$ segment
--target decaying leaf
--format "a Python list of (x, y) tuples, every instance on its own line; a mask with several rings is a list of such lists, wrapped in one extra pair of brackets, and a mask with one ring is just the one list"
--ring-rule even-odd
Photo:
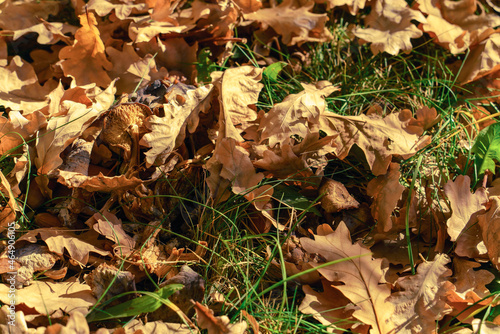
[(337, 181), (330, 179), (325, 179), (322, 186), (319, 189), (319, 193), (324, 195), (321, 199), (321, 205), (326, 212), (331, 213), (338, 212), (338, 211), (351, 209), (359, 207), (359, 203), (351, 196), (343, 184)]
[[(385, 300), (390, 296), (390, 287), (383, 283), (383, 273), (381, 267), (381, 260), (372, 259), (369, 250), (358, 243), (352, 244), (349, 231), (342, 221), (334, 232), (328, 225), (321, 225), (320, 230), (313, 240), (308, 238), (301, 238), (300, 241), (303, 247), (307, 252), (320, 254), (327, 261), (333, 261), (343, 259), (349, 259), (317, 270), (330, 282), (341, 282), (345, 285), (332, 285), (333, 288), (337, 289), (357, 307), (352, 316), (364, 323), (372, 326), (371, 333), (387, 333), (392, 329), (388, 322), (394, 308), (392, 304)], [(357, 257), (352, 259), (349, 257)]]
[(438, 254), (433, 261), (424, 262), (418, 266), (417, 274), (413, 276), (407, 276), (400, 279), (395, 283), (397, 291), (390, 296), (388, 301), (395, 305), (395, 312), (390, 318), (394, 325), (393, 333), (414, 333), (418, 332), (427, 333), (436, 333), (436, 321), (442, 319), (447, 313), (451, 312), (451, 307), (446, 304), (445, 296), (448, 290), (452, 289), (453, 285), (447, 281), (452, 272), (445, 266), (451, 259), (445, 254)]

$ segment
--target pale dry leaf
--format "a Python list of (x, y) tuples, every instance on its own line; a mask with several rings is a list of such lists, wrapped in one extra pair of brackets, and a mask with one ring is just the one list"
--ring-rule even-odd
[(69, 37), (65, 35), (68, 33), (74, 34), (77, 28), (68, 24), (59, 22), (48, 22), (43, 20), (42, 23), (23, 29), (14, 31), (13, 40), (16, 40), (22, 36), (29, 33), (37, 33), (38, 35), (37, 42), (40, 44), (54, 44), (62, 40), (62, 41), (69, 42)]
[(395, 282), (397, 292), (393, 293), (387, 300), (394, 305), (396, 309), (391, 317), (394, 326), (393, 333), (406, 333), (410, 334), (419, 332), (432, 334), (436, 333), (436, 321), (440, 320), (447, 314), (451, 312), (451, 307), (446, 304), (446, 295), (448, 290), (453, 289), (453, 285), (448, 280), (451, 275), (451, 271), (445, 266), (450, 262), (450, 258), (445, 254), (438, 254), (433, 261), (428, 261), (424, 262), (418, 266), (416, 275), (403, 277)]
[(483, 319), (476, 319), (472, 320), (472, 325), (474, 332), (474, 334), (498, 334), (500, 331), (500, 325), (492, 322), (486, 321), (481, 320)]
[(275, 153), (275, 150), (268, 149), (262, 153), (263, 158), (253, 162), (254, 166), (266, 170), (265, 174), (273, 176), (282, 179), (292, 176), (295, 178), (300, 177), (308, 177), (313, 175), (313, 173), (309, 167), (303, 159), (295, 154), (290, 146), (290, 145), (285, 144), (281, 146), (281, 152)]
[(16, 249), (16, 261), (23, 265), (17, 270), (16, 281), (16, 285), (29, 285), (35, 272), (50, 270), (61, 257), (49, 251), (48, 247), (35, 244), (28, 244)]
[(114, 297), (123, 293), (135, 290), (135, 277), (131, 272), (122, 270), (108, 264), (102, 263), (90, 273), (84, 276), (85, 281), (90, 287), (94, 296), (99, 299), (102, 297), (102, 303)]
[(0, 154), (2, 156), (11, 150), (18, 148), (35, 135), (37, 131), (44, 127), (47, 123), (46, 118), (41, 112), (36, 111), (30, 114), (24, 115), (18, 111), (14, 110), (9, 112), (9, 118), (6, 118), (0, 115)]
[[(16, 305), (23, 304), (32, 309), (36, 312), (43, 315), (49, 315), (54, 318), (61, 317), (65, 314), (76, 312), (87, 314), (89, 307), (93, 306), (97, 301), (92, 294), (89, 285), (69, 281), (65, 282), (54, 282), (34, 281), (31, 285), (20, 289), (16, 290)], [(0, 300), (4, 303), (10, 303), (8, 296), (8, 285), (4, 284), (0, 284)]]
[(157, 69), (156, 63), (154, 58), (152, 55), (148, 55), (143, 58), (139, 57), (135, 51), (131, 43), (128, 43), (123, 46), (122, 52), (112, 47), (107, 47), (106, 51), (113, 66), (112, 70), (108, 71), (109, 76), (114, 78), (119, 77), (119, 80), (116, 82), (117, 94), (126, 93), (131, 93), (137, 89), (143, 88), (146, 85), (151, 81), (158, 79), (162, 79), (168, 76), (168, 72), (165, 68)]
[[(344, 259), (346, 260), (317, 270), (330, 282), (341, 282), (346, 285), (332, 285), (337, 289), (357, 307), (352, 315), (365, 324), (372, 326), (371, 333), (387, 333), (391, 330), (388, 320), (393, 311), (393, 305), (385, 300), (390, 296), (390, 289), (388, 285), (379, 283), (383, 280), (383, 272), (381, 266), (382, 260), (372, 259), (370, 250), (358, 243), (352, 244), (350, 233), (344, 222), (341, 222), (333, 233), (329, 225), (323, 225), (318, 228), (318, 234), (314, 236), (314, 240), (307, 238), (300, 238), (301, 245), (308, 253), (316, 253), (323, 257), (327, 262)], [(358, 258), (348, 259), (355, 256)]]
[(116, 16), (119, 20), (125, 20), (132, 14), (138, 14), (143, 13), (147, 11), (148, 7), (147, 3), (136, 2), (128, 1), (121, 1), (99, 0), (90, 0), (86, 5), (89, 10), (94, 10), (98, 15), (102, 17), (106, 16), (113, 11)]
[(149, 321), (144, 325), (141, 320), (135, 319), (128, 322), (123, 328), (125, 334), (148, 333), (176, 334), (192, 334), (193, 330), (188, 326), (184, 324), (172, 323), (166, 323), (162, 321)]
[(188, 25), (190, 26), (175, 24), (171, 22), (166, 22), (152, 21), (149, 15), (140, 20), (131, 23), (128, 31), (130, 39), (135, 43), (148, 42), (160, 34), (168, 34), (173, 33), (180, 34), (188, 31), (195, 27), (192, 25)]
[(223, 137), (232, 138), (238, 141), (244, 141), (240, 133), (250, 126), (249, 123), (257, 119), (257, 112), (251, 107), (257, 103), (259, 94), (264, 85), (259, 82), (262, 78), (263, 69), (256, 68), (251, 66), (239, 66), (241, 67), (231, 68), (223, 72), (214, 72), (211, 74), (212, 80), (212, 84), (218, 89), (219, 93), (220, 110), (219, 119), (219, 137)]
[(111, 79), (106, 71), (113, 69), (113, 64), (107, 60), (105, 53), (105, 47), (100, 37), (100, 33), (97, 27), (97, 21), (93, 13), (88, 13), (79, 16), (82, 27), (77, 30), (75, 34), (75, 43), (71, 46), (64, 47), (59, 53), (59, 58), (62, 60), (61, 65), (66, 76), (70, 75), (75, 78), (75, 82), (79, 85), (84, 85), (94, 83), (102, 87), (106, 87), (111, 83)]
[(222, 2), (216, 3), (206, 2), (199, 0), (195, 0), (191, 6), (191, 16), (189, 22), (198, 22), (198, 27), (206, 29), (211, 34), (213, 38), (221, 39), (223, 44), (227, 44), (225, 40), (233, 37), (234, 33), (234, 28), (240, 16), (237, 9), (235, 7), (232, 2)]
[(328, 326), (328, 332), (342, 333), (353, 325), (352, 314), (354, 311), (353, 307), (348, 307), (350, 300), (345, 297), (339, 290), (334, 288), (328, 280), (322, 280), (323, 292), (318, 292), (314, 290), (308, 285), (304, 285), (302, 288), (305, 294), (305, 296), (299, 307), (300, 312), (311, 315), (325, 326)]
[(130, 253), (134, 249), (135, 245), (135, 240), (126, 233), (123, 228), (121, 219), (118, 218), (113, 214), (108, 211), (103, 212), (95, 213), (93, 217), (97, 223), (92, 226), (95, 231), (104, 236), (108, 239), (113, 241), (120, 247), (119, 252), (126, 254)]
[(0, 67), (0, 102), (5, 108), (9, 108), (13, 110), (22, 110), (24, 115), (31, 113), (44, 107), (47, 103), (47, 95), (58, 85), (52, 79), (41, 86), (33, 68), (29, 63), (23, 60), (18, 56), (14, 56), (8, 65), (4, 67)]
[(47, 245), (50, 251), (62, 256), (66, 248), (71, 258), (82, 264), (87, 264), (89, 257), (89, 252), (97, 253), (103, 256), (109, 255), (109, 252), (98, 248), (89, 242), (90, 241), (97, 242), (97, 240), (91, 240), (92, 236), (94, 239), (98, 235), (95, 231), (93, 234), (86, 233), (78, 235), (66, 229), (62, 228), (55, 229), (51, 228), (41, 228), (32, 230), (25, 234), (17, 240), (17, 242), (25, 240), (33, 243), (37, 242), (36, 236), (40, 234), (40, 237)]
[(100, 111), (93, 108), (89, 108), (83, 104), (66, 100), (61, 103), (61, 108), (65, 110), (65, 114), (58, 117), (51, 117), (48, 122), (46, 128), (39, 131), (39, 135), (36, 142), (36, 147), (37, 155), (35, 159), (35, 164), (40, 175), (46, 175), (62, 164), (62, 160), (59, 155), (90, 125), (91, 121), (105, 111)]
[[(165, 116), (161, 117), (153, 115), (146, 119), (146, 126), (152, 131), (144, 135), (139, 144), (152, 148), (145, 153), (148, 167), (155, 164), (155, 161), (162, 165), (167, 155), (182, 144), (186, 136), (186, 130), (190, 133), (194, 133), (198, 125), (200, 112), (206, 112), (210, 107), (212, 95), (212, 85), (208, 85), (197, 88), (181, 84), (177, 84), (179, 90), (174, 90), (172, 86), (167, 92), (169, 99), (168, 103), (164, 104)], [(158, 157), (162, 161), (157, 161)]]
[(473, 48), (464, 63), (458, 75), (457, 81), (463, 84), (477, 80), (487, 75), (497, 72), (500, 68), (500, 33), (497, 32), (490, 35)]
[(208, 334), (245, 334), (247, 326), (246, 322), (242, 321), (237, 323), (230, 324), (230, 319), (226, 316), (219, 316), (215, 317), (212, 310), (196, 301), (194, 307), (196, 311), (198, 326), (202, 329), (207, 329)]
[(367, 195), (372, 196), (373, 198), (373, 202), (370, 207), (373, 218), (377, 220), (377, 229), (378, 233), (387, 233), (394, 230), (395, 227), (392, 218), (392, 213), (396, 207), (397, 203), (400, 199), (405, 188), (399, 182), (401, 175), (399, 169), (400, 165), (396, 163), (390, 163), (387, 174), (378, 176), (370, 181), (367, 186)]
[(49, 15), (55, 15), (60, 11), (59, 3), (55, 1), (17, 1), (7, 0), (1, 2), (0, 21), (0, 29), (14, 31), (29, 28), (39, 23), (39, 18), (48, 19)]
[(470, 180), (469, 176), (458, 175), (455, 181), (449, 180), (444, 186), (444, 191), (450, 202), (452, 213), (451, 217), (447, 221), (447, 231), (450, 236), (451, 241), (456, 241), (457, 245), (455, 251), (458, 256), (465, 256), (473, 258), (487, 253), (487, 250), (482, 239), (481, 232), (478, 222), (478, 215), (484, 213), (485, 207), (485, 203), (489, 200), (484, 188), (479, 188), (473, 195), (470, 190)]
[(339, 88), (330, 84), (324, 87), (318, 87), (314, 85), (302, 83), (304, 90), (300, 93), (288, 95), (282, 102), (275, 105), (264, 117), (261, 121), (258, 130), (262, 130), (261, 141), (268, 139), (270, 147), (274, 147), (277, 143), (289, 144), (291, 135), (297, 135), (304, 138), (312, 132), (310, 128), (314, 125), (318, 125), (320, 115), (324, 114), (326, 110), (326, 102), (324, 98), (328, 96), (339, 89)]
[(465, 300), (471, 303), (479, 302), (482, 299), (490, 295), (490, 292), (486, 285), (492, 282), (496, 275), (485, 269), (473, 270), (481, 267), (481, 264), (477, 262), (455, 257), (453, 260), (453, 267), (455, 283), (454, 282), (456, 288), (455, 293)]
[(326, 42), (332, 39), (332, 35), (325, 26), (325, 22), (329, 20), (326, 14), (315, 14), (311, 12), (314, 2), (309, 2), (302, 6), (298, 6), (293, 0), (285, 0), (275, 8), (267, 8), (261, 9), (253, 13), (245, 14), (244, 17), (246, 20), (257, 21), (261, 23), (264, 29), (271, 27), (282, 37), (282, 42), (288, 45), (302, 44), (305, 42)]
[(366, 42), (371, 43), (370, 47), (373, 53), (386, 52), (392, 55), (397, 55), (400, 51), (409, 52), (412, 48), (411, 39), (421, 37), (422, 33), (411, 21), (425, 22), (426, 20), (422, 13), (409, 8), (407, 3), (403, 0), (377, 0), (370, 13), (364, 20), (366, 28), (362, 28), (358, 27), (353, 30), (354, 35)]
[(92, 176), (88, 176), (80, 173), (58, 170), (57, 172), (58, 178), (58, 182), (70, 188), (80, 188), (90, 192), (107, 192), (131, 190), (142, 184), (144, 181), (135, 177), (128, 178), (124, 175), (114, 176), (109, 177), (104, 175), (100, 172), (98, 175)]
[(499, 244), (500, 236), (500, 197), (494, 196), (490, 197), (491, 205), (487, 212), (478, 216), (479, 225), (480, 225), (482, 233), (482, 239), (487, 249), (489, 258), (495, 267), (500, 271), (500, 242)]
[[(81, 312), (76, 311), (71, 313), (65, 327), (58, 323), (48, 326), (45, 333), (50, 334), (54, 333), (55, 334), (90, 334), (89, 326), (87, 321), (85, 317)], [(104, 334), (103, 332), (98, 334)]]
[(4, 199), (9, 198), (5, 206), (0, 206), (1, 211), (0, 212), (0, 230), (2, 231), (10, 226), (15, 222), (16, 218), (16, 211), (22, 211), (22, 209), (16, 201), (16, 197), (13, 193), (10, 184), (6, 178), (0, 170), (0, 196)]
[(320, 118), (320, 129), (330, 135), (337, 136), (334, 140), (336, 145), (335, 152), (336, 156), (340, 159), (344, 159), (348, 154), (354, 143), (364, 151), (368, 163), (374, 175), (382, 175), (386, 173), (393, 156), (400, 156), (406, 159), (412, 156), (420, 149), (430, 143), (430, 136), (425, 136), (421, 137), (416, 133), (421, 133), (422, 129), (411, 124), (414, 119), (410, 110), (403, 110), (384, 117), (378, 115), (342, 116), (331, 112), (323, 114)]

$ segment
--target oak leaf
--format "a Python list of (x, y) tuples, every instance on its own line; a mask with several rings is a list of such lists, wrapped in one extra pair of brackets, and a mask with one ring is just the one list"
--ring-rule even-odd
[(240, 8), (242, 12), (246, 14), (248, 13), (252, 13), (258, 10), (262, 7), (262, 2), (259, 0), (234, 0), (235, 4)]
[(113, 214), (108, 211), (101, 213), (97, 213), (92, 217), (98, 222), (93, 225), (94, 230), (100, 234), (113, 241), (121, 248), (117, 252), (127, 254), (134, 249), (135, 244), (135, 240), (131, 237), (123, 230), (122, 221)]
[(331, 112), (323, 114), (320, 118), (320, 129), (330, 135), (338, 135), (334, 140), (336, 145), (335, 153), (339, 159), (344, 159), (348, 154), (354, 143), (364, 151), (368, 163), (374, 175), (381, 175), (385, 174), (394, 155), (400, 156), (406, 159), (412, 156), (420, 149), (430, 143), (430, 136), (425, 136), (421, 137), (417, 134), (422, 132), (422, 128), (411, 123), (414, 119), (410, 110), (402, 110), (402, 111), (390, 114), (383, 118), (378, 115), (342, 116)]
[(219, 137), (223, 137), (232, 138), (238, 141), (244, 141), (241, 135), (242, 131), (249, 127), (249, 123), (257, 119), (257, 112), (250, 107), (257, 103), (259, 94), (264, 85), (259, 82), (262, 78), (262, 69), (251, 67), (253, 66), (242, 66), (235, 68), (231, 68), (223, 72), (214, 72), (211, 74), (212, 78), (212, 84), (218, 89), (219, 93), (220, 112), (219, 117)]
[(495, 267), (500, 271), (500, 242), (499, 244), (500, 236), (500, 197), (494, 196), (490, 198), (491, 203), (492, 202), (491, 206), (486, 213), (478, 215), (479, 226), (481, 227), (482, 237), (484, 243), (488, 252), (488, 256)]
[(132, 14), (139, 14), (147, 11), (148, 7), (147, 3), (138, 3), (134, 1), (121, 1), (99, 0), (90, 0), (86, 5), (89, 10), (94, 10), (99, 16), (103, 17), (107, 15), (113, 11), (117, 18), (121, 20), (126, 20)]
[(22, 115), (19, 111), (13, 110), (9, 112), (9, 119), (0, 115), (0, 155), (4, 155), (9, 151), (18, 147), (35, 135), (37, 131), (44, 127), (47, 124), (45, 116), (40, 112), (36, 111), (30, 114)]
[(323, 225), (318, 228), (318, 234), (314, 236), (314, 240), (307, 238), (300, 238), (301, 245), (308, 253), (316, 253), (323, 257), (325, 261), (346, 260), (317, 270), (322, 275), (330, 282), (341, 282), (346, 285), (332, 285), (333, 288), (337, 289), (356, 306), (353, 316), (362, 322), (372, 326), (371, 333), (387, 333), (391, 330), (388, 321), (393, 311), (393, 305), (385, 300), (390, 296), (390, 289), (388, 285), (379, 283), (384, 280), (381, 265), (382, 260), (371, 258), (369, 249), (358, 243), (352, 244), (350, 233), (344, 222), (342, 221), (334, 232), (328, 225)]
[(485, 255), (487, 250), (482, 239), (481, 230), (478, 223), (478, 215), (484, 213), (485, 207), (485, 203), (489, 200), (484, 188), (479, 188), (473, 195), (470, 190), (470, 178), (467, 176), (459, 175), (454, 181), (450, 180), (444, 185), (444, 191), (450, 202), (452, 213), (451, 217), (447, 221), (447, 231), (450, 236), (451, 241), (456, 241), (456, 246), (455, 253), (460, 256), (466, 256), (472, 258)]
[(0, 67), (0, 103), (6, 107), (15, 110), (22, 110), (24, 114), (28, 114), (45, 106), (47, 102), (46, 96), (58, 85), (54, 80), (47, 81), (43, 87), (39, 84), (38, 79), (32, 66), (18, 56), (14, 56), (9, 65), (4, 67)]
[(50, 251), (54, 253), (63, 256), (65, 248), (68, 252), (70, 257), (74, 260), (83, 265), (88, 262), (90, 252), (96, 253), (104, 256), (109, 255), (109, 252), (101, 249), (90, 243), (91, 242), (97, 243), (97, 233), (92, 231), (77, 235), (69, 230), (62, 228), (55, 229), (53, 228), (39, 228), (28, 232), (18, 239), (17, 242), (26, 241), (33, 243), (37, 242), (36, 236), (40, 234), (40, 239), (46, 243)]
[(300, 93), (288, 95), (282, 102), (277, 104), (268, 112), (260, 123), (259, 130), (262, 130), (261, 140), (269, 139), (269, 146), (273, 147), (278, 143), (289, 144), (291, 135), (297, 135), (304, 138), (311, 133), (311, 125), (318, 124), (320, 115), (324, 114), (326, 109), (326, 102), (324, 98), (339, 89), (339, 88), (330, 84), (323, 87), (302, 83), (304, 90)]
[(352, 33), (363, 41), (371, 43), (370, 47), (373, 53), (386, 52), (393, 55), (397, 55), (400, 51), (408, 52), (413, 48), (410, 39), (421, 37), (423, 33), (410, 21), (415, 20), (421, 22), (427, 21), (421, 12), (410, 9), (404, 0), (391, 1), (385, 0), (377, 0), (370, 13), (364, 20), (366, 28), (356, 27)]
[(152, 147), (145, 154), (146, 156), (147, 166), (152, 166), (159, 157), (158, 164), (162, 164), (169, 153), (182, 144), (186, 135), (186, 128), (189, 133), (194, 133), (198, 125), (200, 112), (206, 112), (210, 106), (212, 95), (212, 84), (197, 88), (181, 84), (171, 86), (167, 92), (169, 100), (164, 106), (165, 116), (161, 117), (153, 115), (146, 119), (146, 126), (152, 131), (144, 135), (140, 142), (142, 146)]
[(22, 36), (29, 33), (37, 33), (38, 35), (37, 42), (40, 44), (54, 44), (62, 40), (69, 44), (69, 37), (65, 35), (68, 33), (74, 34), (77, 29), (76, 27), (63, 23), (57, 22), (48, 22), (43, 20), (42, 23), (23, 29), (18, 30), (14, 31), (13, 40), (16, 40)]
[(495, 277), (490, 271), (482, 269), (477, 270), (481, 265), (479, 262), (471, 261), (458, 257), (453, 258), (453, 265), (455, 288), (455, 293), (465, 300), (469, 303), (475, 303), (480, 301), (484, 298), (489, 296), (490, 292), (486, 285), (492, 282)]
[(372, 196), (373, 198), (373, 202), (370, 207), (373, 218), (377, 220), (377, 229), (378, 233), (384, 234), (388, 232), (393, 231), (395, 227), (392, 218), (392, 213), (401, 197), (405, 187), (400, 184), (399, 181), (401, 174), (399, 170), (400, 165), (396, 163), (390, 163), (388, 172), (384, 175), (380, 175), (370, 181), (367, 186), (367, 195)]
[(368, 1), (366, 0), (315, 0), (316, 3), (326, 3), (328, 9), (346, 6), (349, 11), (351, 15), (356, 15), (360, 9), (363, 9)]
[(442, 319), (446, 314), (451, 312), (451, 307), (446, 304), (446, 298), (447, 291), (453, 289), (453, 284), (447, 281), (452, 272), (445, 266), (451, 259), (445, 254), (438, 254), (433, 261), (426, 261), (418, 266), (416, 275), (402, 277), (395, 283), (397, 291), (391, 295), (387, 300), (391, 303), (395, 305), (395, 312), (390, 318), (394, 325), (393, 333), (408, 333), (408, 334), (420, 332), (429, 334), (436, 333), (436, 321)]
[(152, 21), (150, 17), (147, 16), (140, 20), (131, 23), (129, 27), (129, 36), (131, 40), (135, 43), (148, 42), (152, 39), (160, 34), (164, 34), (175, 33), (180, 34), (187, 31), (191, 30), (195, 25), (183, 25), (175, 24), (171, 22), (164, 22)]
[(113, 65), (106, 58), (104, 45), (100, 37), (100, 33), (97, 27), (97, 21), (93, 13), (88, 13), (79, 16), (82, 27), (77, 30), (75, 34), (75, 43), (71, 46), (64, 47), (59, 54), (59, 58), (62, 60), (61, 65), (66, 76), (70, 75), (74, 77), (77, 84), (82, 85), (94, 83), (102, 87), (106, 87), (112, 82), (106, 71), (112, 70)]
[(293, 0), (285, 0), (279, 6), (272, 8), (267, 8), (261, 9), (253, 13), (245, 14), (244, 17), (247, 20), (257, 21), (261, 23), (264, 29), (271, 27), (282, 37), (282, 42), (288, 45), (302, 44), (305, 42), (325, 42), (331, 40), (332, 36), (325, 24), (328, 19), (327, 14), (315, 14), (310, 12), (315, 2), (309, 2), (299, 8)]
[(230, 319), (226, 316), (219, 316), (215, 317), (212, 310), (196, 301), (194, 308), (196, 311), (198, 324), (201, 329), (207, 329), (208, 334), (242, 334), (246, 332), (247, 324), (243, 321), (236, 323), (230, 324)]
[(270, 149), (267, 150), (262, 153), (263, 158), (258, 160), (253, 163), (255, 167), (266, 170), (266, 175), (271, 175), (278, 178), (284, 179), (290, 176), (295, 178), (303, 176), (304, 177), (312, 176), (313, 172), (302, 158), (295, 155), (290, 145), (284, 144), (281, 148), (281, 152), (276, 152)]
[(14, 31), (24, 29), (31, 27), (39, 23), (39, 18), (48, 19), (49, 15), (56, 15), (59, 11), (59, 3), (55, 1), (18, 1), (6, 0), (0, 6), (0, 29)]
[(93, 176), (89, 176), (76, 172), (57, 170), (58, 182), (70, 188), (80, 188), (90, 192), (108, 192), (130, 190), (135, 188), (144, 182), (136, 177), (128, 178), (124, 175), (107, 177), (100, 172), (98, 175)]
[[(70, 281), (62, 282), (47, 282), (36, 280), (31, 285), (16, 291), (16, 305), (24, 305), (35, 310), (38, 314), (47, 315), (56, 318), (61, 317), (65, 314), (79, 312), (84, 314), (88, 313), (88, 308), (94, 305), (97, 301), (92, 294), (88, 285)], [(0, 284), (0, 300), (6, 304), (10, 304), (8, 297), (9, 286), (6, 284)]]
[(462, 84), (477, 80), (483, 77), (496, 72), (500, 69), (500, 32), (495, 32), (490, 35), (473, 48), (472, 47), (470, 53), (463, 65), (457, 79)]

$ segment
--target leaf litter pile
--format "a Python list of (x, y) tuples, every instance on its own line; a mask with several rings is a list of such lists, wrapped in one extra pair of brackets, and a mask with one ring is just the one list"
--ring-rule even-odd
[[(286, 332), (417, 333), (500, 333), (500, 187), (495, 166), (500, 159), (499, 91), (500, 61), (500, 8), (495, 1), (290, 0), (265, 2), (254, 0), (213, 1), (117, 0), (23, 1), (5, 0), (0, 5), (0, 103), (3, 107), (0, 119), (0, 228), (2, 232), (0, 263), (0, 333), (282, 333)], [(9, 243), (9, 231), (15, 230), (15, 243)]]

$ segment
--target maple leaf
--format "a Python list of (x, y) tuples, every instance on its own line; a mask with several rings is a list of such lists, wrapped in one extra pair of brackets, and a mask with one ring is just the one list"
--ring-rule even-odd
[(6, 107), (15, 110), (24, 110), (23, 114), (28, 114), (45, 106), (47, 102), (46, 96), (58, 85), (54, 80), (47, 81), (43, 87), (39, 84), (38, 79), (32, 66), (18, 56), (14, 56), (7, 67), (0, 67), (0, 103)]
[(425, 18), (420, 12), (410, 9), (404, 0), (391, 1), (385, 0), (377, 0), (370, 13), (365, 19), (365, 25), (369, 28), (364, 28), (356, 27), (353, 31), (354, 34), (365, 42), (371, 43), (370, 47), (373, 53), (386, 52), (393, 55), (397, 55), (399, 51), (408, 52), (412, 49), (411, 38), (417, 38), (422, 36), (422, 32), (410, 21), (415, 20), (421, 22), (426, 22)]
[(367, 195), (372, 196), (373, 198), (373, 202), (370, 206), (373, 218), (377, 220), (377, 231), (384, 234), (394, 229), (392, 218), (392, 213), (401, 197), (405, 187), (400, 184), (399, 181), (401, 174), (399, 170), (400, 165), (396, 163), (390, 163), (387, 174), (378, 176), (370, 181), (367, 186)]
[[(353, 312), (353, 316), (364, 323), (372, 326), (371, 333), (388, 333), (390, 329), (387, 321), (393, 310), (393, 305), (385, 300), (391, 295), (389, 285), (379, 284), (383, 279), (383, 273), (381, 267), (382, 260), (372, 259), (370, 255), (370, 250), (359, 244), (352, 244), (350, 233), (344, 222), (341, 222), (334, 232), (328, 225), (323, 225), (318, 228), (318, 234), (314, 236), (314, 240), (307, 238), (301, 238), (300, 243), (307, 252), (320, 254), (328, 262), (343, 259), (347, 260), (319, 269), (318, 272), (331, 282), (342, 282), (346, 285), (332, 285), (333, 288), (337, 289), (358, 308)], [(349, 257), (357, 257), (352, 259)]]
[[(63, 315), (75, 312), (79, 312), (84, 314), (88, 313), (88, 308), (94, 305), (97, 301), (92, 294), (89, 286), (81, 283), (72, 281), (60, 282), (49, 282), (36, 280), (29, 286), (16, 290), (16, 304), (18, 307), (23, 304), (32, 309), (39, 314), (45, 315), (49, 315), (54, 318), (62, 317)], [(6, 304), (10, 304), (8, 297), (9, 286), (6, 284), (0, 284), (0, 300)]]
[(309, 2), (301, 7), (296, 8), (296, 3), (292, 0), (284, 0), (281, 4), (274, 8), (269, 8), (261, 9), (253, 13), (244, 14), (245, 20), (260, 21), (265, 30), (269, 27), (273, 28), (282, 38), (283, 43), (289, 45), (302, 44), (305, 42), (327, 42), (333, 38), (331, 34), (325, 25), (328, 18), (326, 14), (314, 14), (310, 12), (315, 3)]
[(326, 102), (324, 98), (335, 91), (339, 90), (339, 88), (330, 84), (323, 87), (319, 85), (306, 84), (302, 84), (304, 90), (297, 94), (290, 94), (280, 103), (276, 104), (264, 117), (261, 121), (258, 130), (262, 130), (261, 141), (268, 139), (270, 147), (274, 147), (277, 143), (290, 144), (290, 135), (297, 135), (304, 138), (311, 133), (310, 125), (319, 123), (319, 119), (320, 115), (324, 114), (326, 109)]
[(262, 79), (262, 69), (251, 67), (253, 66), (243, 66), (235, 68), (231, 68), (223, 72), (214, 72), (211, 74), (212, 78), (212, 83), (219, 91), (220, 112), (219, 119), (219, 137), (235, 138), (238, 141), (244, 141), (240, 133), (248, 127), (250, 122), (256, 120), (257, 112), (251, 106), (257, 103), (259, 94), (264, 85), (258, 82)]
[(455, 181), (449, 180), (444, 186), (444, 191), (450, 202), (452, 213), (451, 217), (447, 220), (447, 231), (450, 236), (451, 241), (456, 241), (456, 246), (455, 253), (460, 256), (465, 256), (473, 258), (486, 254), (487, 251), (481, 236), (481, 231), (478, 222), (478, 215), (484, 213), (485, 208), (484, 204), (488, 201), (488, 197), (484, 188), (479, 188), (473, 195), (470, 191), (470, 179), (468, 176), (458, 175)]
[(59, 57), (62, 60), (61, 65), (66, 76), (70, 75), (74, 77), (77, 85), (83, 85), (91, 83), (95, 83), (99, 86), (106, 87), (112, 82), (105, 70), (111, 70), (113, 66), (106, 58), (104, 45), (100, 37), (100, 33), (96, 26), (97, 22), (93, 13), (88, 13), (79, 16), (82, 27), (77, 30), (75, 34), (75, 42), (73, 46), (67, 46), (60, 50)]
[(397, 280), (395, 284), (397, 291), (388, 298), (388, 302), (394, 304), (395, 310), (391, 318), (394, 325), (393, 333), (415, 333), (419, 332), (432, 334), (436, 333), (436, 321), (442, 319), (444, 315), (451, 312), (451, 307), (446, 304), (446, 297), (447, 291), (453, 289), (453, 284), (447, 281), (452, 272), (445, 266), (451, 259), (445, 254), (438, 254), (433, 261), (426, 261), (418, 266), (416, 275), (403, 277)]
[(185, 138), (187, 129), (189, 133), (194, 133), (198, 125), (200, 112), (206, 112), (210, 106), (213, 86), (209, 85), (197, 88), (179, 84), (176, 86), (171, 86), (167, 92), (169, 95), (169, 100), (168, 104), (164, 104), (165, 117), (160, 117), (153, 115), (146, 119), (146, 126), (152, 131), (144, 135), (139, 144), (152, 148), (145, 153), (148, 167), (154, 164), (158, 157), (162, 160), (157, 163), (162, 164), (169, 153), (181, 145)]
[(500, 197), (494, 196), (489, 199), (492, 203), (491, 206), (486, 213), (478, 215), (479, 224), (481, 228), (482, 234), (482, 239), (485, 245), (488, 252), (488, 255), (491, 261), (496, 267), (500, 271), (500, 246), (499, 242), (500, 238)]
[(361, 148), (364, 152), (368, 163), (374, 175), (382, 175), (386, 173), (393, 155), (399, 155), (405, 159), (411, 157), (420, 149), (430, 143), (430, 136), (419, 137), (418, 133), (422, 133), (422, 129), (410, 123), (414, 120), (409, 110), (402, 110), (402, 111), (391, 114), (383, 118), (376, 114), (368, 116), (364, 115), (356, 116), (342, 116), (331, 112), (323, 114), (320, 118), (320, 129), (330, 135), (338, 135), (334, 140), (337, 146), (334, 151), (339, 159), (344, 159), (348, 154), (351, 147), (355, 144)]

